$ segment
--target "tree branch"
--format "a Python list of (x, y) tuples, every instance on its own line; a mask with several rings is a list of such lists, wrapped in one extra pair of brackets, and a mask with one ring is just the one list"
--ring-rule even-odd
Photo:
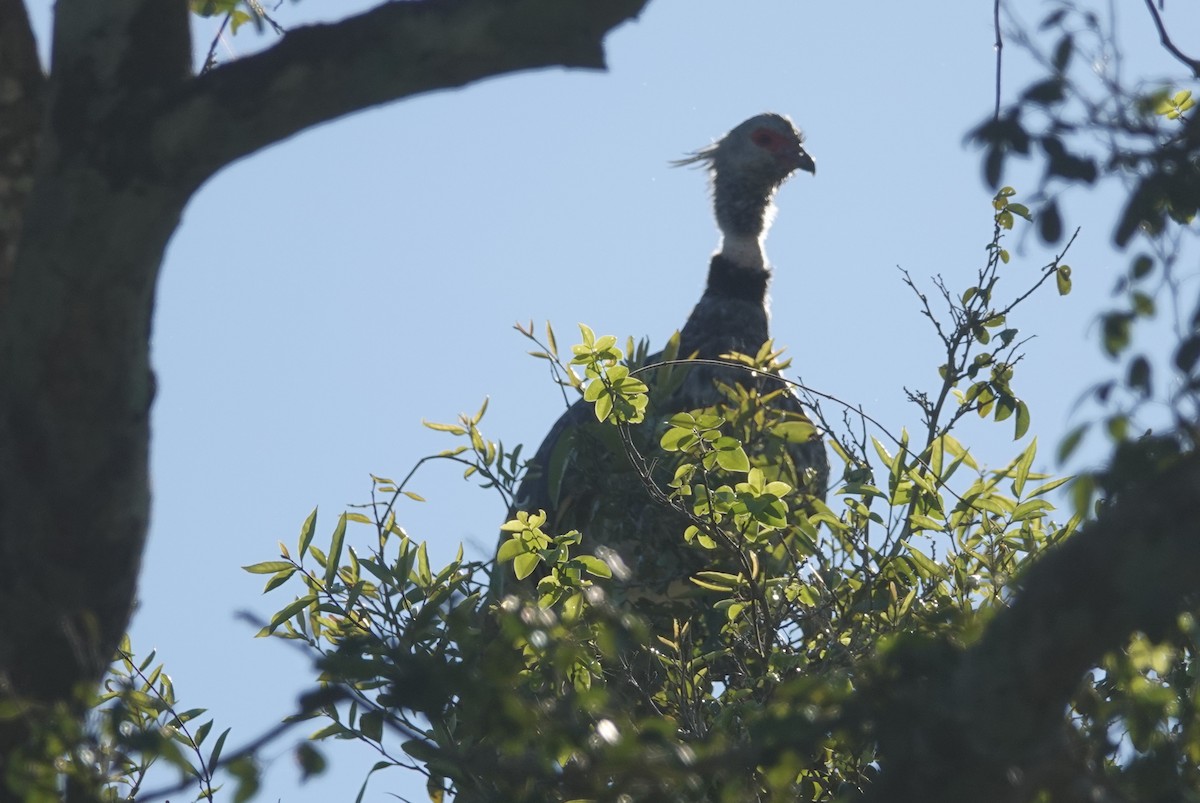
[(1002, 59), (1003, 41), (1000, 23), (1000, 12), (1001, 0), (994, 0), (993, 7), (993, 23), (995, 38), (994, 46), (996, 58), (995, 71), (995, 91), (993, 120), (999, 120), (1000, 116), (1002, 79)]
[[(997, 614), (980, 641), (949, 668), (939, 680), (922, 680), (927, 708), (884, 740), (888, 761), (873, 800), (1002, 801), (1021, 799), (1016, 788), (1049, 767), (1046, 761), (1062, 754), (1063, 712), (1086, 672), (1107, 652), (1120, 648), (1134, 631), (1161, 638), (1196, 595), (1200, 561), (1200, 454), (1192, 453), (1172, 467), (1127, 489), (1097, 520), (1045, 556), (1025, 576), (1013, 605)], [(902, 699), (903, 691), (893, 688), (892, 706), (904, 705), (907, 712), (921, 707)], [(938, 745), (936, 758), (927, 751)]]
[(1168, 52), (1192, 71), (1194, 77), (1200, 78), (1200, 59), (1191, 58), (1182, 52), (1172, 41), (1159, 12), (1155, 7), (1153, 0), (1144, 0), (1146, 6), (1149, 11), (1160, 38), (1160, 42)]
[(153, 143), (155, 159), (166, 173), (197, 184), (228, 163), (310, 127), (357, 111), (420, 93), (461, 86), (481, 79), (527, 69), (556, 66), (596, 69), (605, 67), (602, 39), (610, 29), (638, 14), (649, 0), (517, 0), (418, 0), (386, 4), (338, 23), (294, 29), (267, 51), (215, 68), (191, 83), (158, 117)]
[[(162, 255), (190, 196), (203, 180), (225, 164), (318, 123), (397, 98), (516, 70), (551, 65), (598, 67), (603, 65), (602, 38), (609, 29), (638, 12), (649, 0), (417, 0), (388, 3), (344, 22), (296, 30), (267, 51), (193, 78), (187, 0), (57, 0), (51, 77), (28, 79), (45, 101), (26, 126), (43, 145), (21, 213), (21, 243), (13, 261), (8, 302), (0, 308), (0, 564), (12, 568), (0, 592), (0, 703), (12, 700), (50, 705), (75, 700), (75, 689), (99, 679), (129, 621), (149, 512), (148, 467), (149, 413), (155, 385), (149, 362), (149, 331)], [(20, 0), (0, 0), (0, 69), (17, 66), (35, 77), (36, 54)], [(29, 720), (0, 718), (0, 777), (13, 750), (25, 749), (39, 722), (32, 714)], [(0, 112), (0, 133), (16, 123)]]

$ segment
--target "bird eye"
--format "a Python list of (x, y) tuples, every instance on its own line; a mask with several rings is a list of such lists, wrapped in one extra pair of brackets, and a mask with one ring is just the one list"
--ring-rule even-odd
[(764, 129), (757, 129), (752, 135), (752, 141), (756, 144), (762, 147), (769, 147), (774, 143), (775, 138), (771, 132)]

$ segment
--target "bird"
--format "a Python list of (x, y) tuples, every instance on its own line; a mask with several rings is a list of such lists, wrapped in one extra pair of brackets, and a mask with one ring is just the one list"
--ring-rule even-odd
[[(762, 465), (769, 476), (786, 478), (804, 496), (824, 501), (830, 468), (822, 439), (796, 394), (777, 375), (733, 365), (725, 356), (734, 353), (756, 356), (770, 340), (767, 292), (772, 272), (764, 251), (764, 239), (775, 215), (774, 196), (781, 185), (797, 171), (816, 174), (816, 163), (804, 147), (804, 134), (784, 115), (764, 112), (741, 123), (711, 145), (691, 153), (673, 165), (707, 167), (720, 242), (709, 263), (705, 289), (670, 349), (646, 357), (643, 366), (652, 366), (669, 356), (702, 361), (691, 367), (684, 363), (639, 373), (649, 387), (650, 403), (645, 423), (628, 429), (654, 483), (663, 488), (671, 478), (674, 466), (658, 445), (671, 415), (726, 403), (739, 390), (768, 411), (772, 421), (809, 423), (800, 439), (764, 438), (745, 447), (753, 462)], [(650, 599), (659, 613), (688, 615), (689, 576), (713, 565), (714, 556), (683, 539), (690, 517), (648, 490), (645, 479), (632, 464), (617, 427), (597, 421), (591, 404), (579, 399), (557, 420), (528, 464), (508, 515), (511, 521), (522, 512), (536, 516), (543, 531), (557, 536), (574, 529), (583, 533), (579, 550), (602, 558), (613, 570), (616, 594), (629, 603)], [(516, 581), (512, 566), (497, 560), (490, 589), (495, 598), (532, 588), (547, 573), (541, 568), (523, 582)], [(684, 607), (663, 604), (676, 598), (685, 600)], [(501, 532), (501, 546), (513, 533)]]

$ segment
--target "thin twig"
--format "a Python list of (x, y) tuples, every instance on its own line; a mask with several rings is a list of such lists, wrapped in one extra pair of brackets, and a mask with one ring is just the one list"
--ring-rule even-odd
[[(247, 758), (253, 758), (262, 747), (274, 740), (302, 721), (304, 716), (310, 709), (300, 711), (297, 715), (274, 726), (235, 752), (221, 758), (219, 764), (222, 769), (238, 761)], [(186, 778), (173, 785), (154, 790), (145, 795), (143, 799), (164, 798), (185, 790), (194, 783), (192, 778)], [(344, 693), (336, 689), (322, 689), (319, 693), (330, 699), (342, 698)]]
[(1000, 10), (1001, 0), (994, 0), (993, 19), (995, 38), (994, 46), (996, 55), (995, 78), (995, 96), (994, 119), (998, 120), (1000, 115), (1001, 95), (1002, 58), (1003, 42), (1000, 25)]
[(224, 32), (230, 21), (232, 14), (227, 14), (223, 19), (211, 43), (203, 66), (201, 70), (201, 75), (205, 74), (215, 67), (217, 63), (216, 58), (216, 51)]
[(1200, 60), (1192, 58), (1183, 53), (1172, 41), (1167, 31), (1159, 12), (1155, 7), (1153, 0), (1145, 0), (1145, 4), (1151, 16), (1159, 35), (1161, 43), (1166, 50), (1178, 60), (1192, 70), (1194, 77), (1200, 78)]
[(285, 35), (286, 29), (270, 16), (262, 5), (258, 0), (246, 0), (247, 4), (258, 18), (268, 23), (277, 35)]

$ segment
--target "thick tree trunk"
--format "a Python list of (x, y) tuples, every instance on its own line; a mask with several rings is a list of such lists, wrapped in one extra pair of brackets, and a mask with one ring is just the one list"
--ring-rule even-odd
[[(39, 154), (23, 200), (0, 329), (0, 561), (8, 573), (0, 589), (0, 679), (4, 696), (32, 703), (29, 721), (37, 721), (41, 705), (72, 700), (77, 685), (99, 679), (128, 621), (148, 519), (147, 456), (153, 380), (149, 366), (150, 319), (155, 283), (165, 247), (193, 188), (163, 182), (145, 156), (150, 110), (187, 78), (190, 53), (186, 2), (135, 0), (96, 5), (84, 0), (59, 0), (52, 73), (36, 135)], [(0, 750), (26, 738), (25, 721), (13, 719), (0, 728)]]
[(0, 310), (4, 304), (17, 252), (19, 235), (24, 221), (24, 206), (33, 182), (33, 173), (44, 109), (44, 79), (38, 59), (36, 44), (22, 0), (0, 0)]
[(155, 287), (165, 247), (192, 192), (225, 164), (313, 125), (369, 106), (517, 70), (555, 65), (602, 68), (604, 34), (638, 13), (648, 0), (426, 0), (388, 4), (338, 24), (298, 29), (264, 52), (192, 78), (187, 0), (57, 0), (51, 74), (42, 76), (22, 0), (0, 0), (0, 283), (0, 568), (0, 703), (31, 702), (27, 718), (0, 718), (0, 778), (11, 749), (24, 741), (43, 706), (70, 701), (76, 688), (99, 680), (129, 620), (147, 527), (149, 416), (154, 387), (148, 352)]

